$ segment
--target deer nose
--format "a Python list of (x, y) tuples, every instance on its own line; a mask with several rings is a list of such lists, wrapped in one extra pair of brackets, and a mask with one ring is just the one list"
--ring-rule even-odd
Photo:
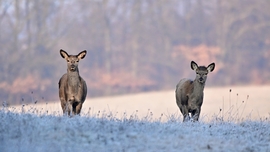
[(203, 81), (203, 78), (201, 77), (198, 79), (201, 81)]
[(75, 65), (73, 64), (71, 64), (71, 68), (75, 68)]

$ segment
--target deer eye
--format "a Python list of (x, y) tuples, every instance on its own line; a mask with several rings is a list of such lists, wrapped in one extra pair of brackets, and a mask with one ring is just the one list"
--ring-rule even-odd
[(67, 62), (70, 62), (69, 58), (68, 60), (67, 58)]

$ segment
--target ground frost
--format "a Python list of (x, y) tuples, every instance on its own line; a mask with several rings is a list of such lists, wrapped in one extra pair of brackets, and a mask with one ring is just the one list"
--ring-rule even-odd
[(224, 122), (213, 122), (183, 123), (179, 121), (155, 122), (144, 120), (128, 119), (126, 118), (122, 120), (111, 118), (99, 118), (83, 116), (76, 116), (71, 118), (63, 116), (42, 115), (38, 116), (34, 114), (21, 114), (0, 110), (0, 151), (10, 152), (17, 151), (35, 151), (39, 152), (48, 151), (94, 151), (113, 151), (111, 152), (126, 151), (203, 151), (270, 151), (270, 121), (244, 121), (240, 123)]

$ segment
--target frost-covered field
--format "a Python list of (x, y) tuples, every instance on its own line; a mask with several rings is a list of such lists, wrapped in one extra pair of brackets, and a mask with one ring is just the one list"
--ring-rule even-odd
[(33, 104), (12, 106), (7, 107), (7, 103), (3, 102), (3, 107), (0, 107), (0, 152), (67, 152), (71, 151), (86, 152), (117, 152), (121, 151), (126, 152), (149, 151), (182, 152), (189, 151), (246, 152), (270, 152), (270, 96), (269, 94), (270, 86), (255, 86), (250, 87), (246, 87), (206, 88), (204, 92), (205, 96), (199, 123), (182, 123), (182, 117), (175, 102), (174, 90), (159, 92), (143, 93), (132, 95), (119, 96), (100, 98), (90, 98), (83, 104), (82, 115), (70, 118), (62, 115), (59, 101), (44, 103), (39, 103), (33, 96)]
[(15, 113), (11, 110), (3, 107), (0, 111), (0, 152), (27, 152), (31, 151), (36, 152), (66, 152), (73, 151), (110, 152), (129, 151), (133, 152), (142, 151), (164, 151), (168, 152), (179, 151), (212, 151), (225, 152), (229, 151), (244, 152), (270, 152), (270, 123), (269, 119), (258, 121), (226, 122), (219, 120), (214, 120), (210, 122), (188, 123), (182, 123), (180, 118), (171, 115), (165, 123), (158, 120), (152, 120), (150, 115), (140, 119), (135, 114), (130, 116), (124, 114), (121, 119), (116, 118), (110, 113), (101, 113), (94, 116), (76, 116), (71, 118), (62, 116), (32, 113)]

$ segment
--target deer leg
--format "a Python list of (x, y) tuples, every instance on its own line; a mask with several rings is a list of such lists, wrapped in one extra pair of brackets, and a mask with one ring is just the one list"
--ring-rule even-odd
[(69, 103), (64, 104), (62, 106), (63, 114), (66, 115), (70, 115)]
[(76, 111), (75, 112), (76, 114), (80, 114), (82, 106), (82, 103), (78, 103), (76, 107)]
[(77, 111), (79, 105), (81, 104), (78, 102), (74, 102), (72, 105), (73, 109), (72, 110), (73, 115), (77, 115), (78, 113), (77, 114), (78, 109)]
[(71, 112), (72, 110), (72, 115), (76, 115), (76, 109), (77, 103), (75, 102), (73, 103), (72, 104), (72, 109)]
[(70, 116), (74, 115), (73, 108), (73, 101), (71, 100), (69, 100), (68, 104), (67, 102), (68, 115)]
[(185, 106), (185, 105), (181, 107), (180, 110), (182, 112), (183, 116), (183, 122), (186, 122), (190, 120), (190, 118), (187, 106)]
[(63, 104), (65, 103), (61, 101), (61, 107), (63, 111), (63, 114), (65, 114), (66, 110), (66, 104)]
[(196, 108), (198, 109), (192, 111), (191, 114), (191, 118), (192, 116), (193, 121), (198, 121), (201, 109), (200, 108)]
[(69, 103), (62, 98), (60, 98), (61, 100), (61, 107), (63, 111), (64, 116), (65, 115), (69, 115), (69, 106), (68, 105)]

